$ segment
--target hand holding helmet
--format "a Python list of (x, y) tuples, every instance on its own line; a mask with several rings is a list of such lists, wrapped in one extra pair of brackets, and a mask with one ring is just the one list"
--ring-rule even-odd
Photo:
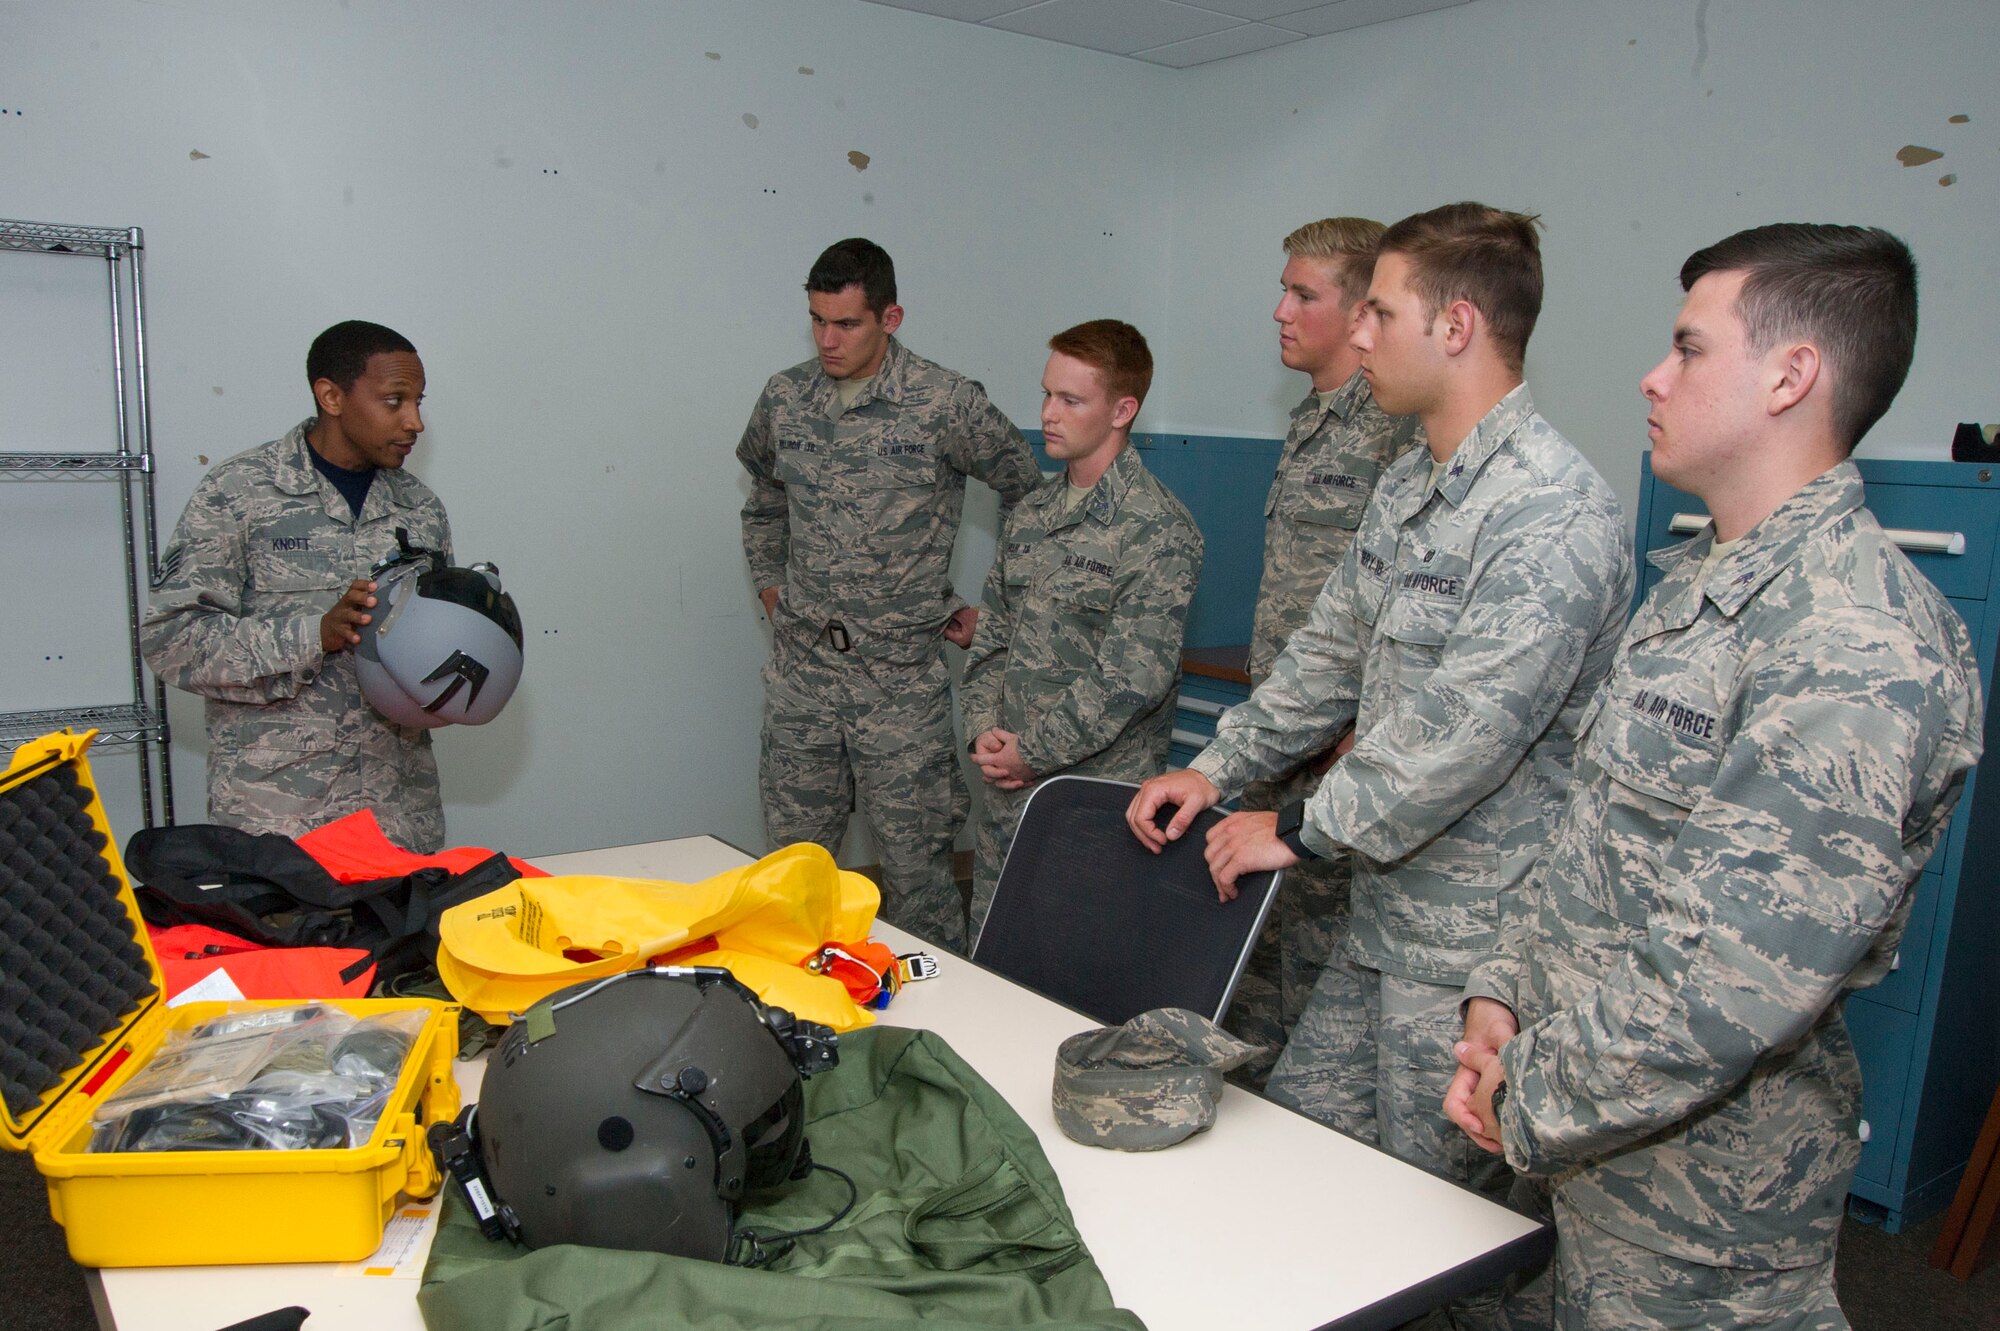
[(374, 599), (375, 582), (366, 578), (353, 580), (335, 605), (322, 617), (320, 626), (322, 649), (328, 655), (357, 645), (360, 641), (360, 633), (376, 603)]

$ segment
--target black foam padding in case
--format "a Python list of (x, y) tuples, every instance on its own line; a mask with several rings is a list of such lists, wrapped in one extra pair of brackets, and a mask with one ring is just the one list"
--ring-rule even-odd
[(92, 795), (67, 762), (0, 794), (0, 1096), (10, 1117), (20, 1120), (81, 1063), (82, 1059), (157, 990), (136, 931), (139, 925), (120, 900), (121, 883), (104, 854), (107, 841), (88, 815)]

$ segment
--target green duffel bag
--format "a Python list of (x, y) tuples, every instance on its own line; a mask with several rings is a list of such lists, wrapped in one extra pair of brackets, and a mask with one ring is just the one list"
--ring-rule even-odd
[[(658, 1254), (558, 1245), (531, 1252), (485, 1237), (453, 1188), (417, 1296), (428, 1331), (612, 1331), (683, 1327), (712, 1331), (856, 1331), (889, 1323), (919, 1323), (933, 1331), (1027, 1326), (1052, 1331), (1144, 1331), (1138, 1317), (1118, 1307), (1077, 1231), (1053, 1171), (1028, 1125), (939, 1037), (928, 1031), (876, 1027), (841, 1036), (841, 1064), (805, 1083), (808, 1133), (814, 1159), (853, 1177), (854, 1206), (829, 1228), (770, 1245), (774, 1255), (761, 1267), (735, 1266)], [(768, 1235), (813, 1229), (837, 1213), (849, 1198), (846, 1185), (823, 1169), (782, 1191), (748, 1197), (737, 1227)]]

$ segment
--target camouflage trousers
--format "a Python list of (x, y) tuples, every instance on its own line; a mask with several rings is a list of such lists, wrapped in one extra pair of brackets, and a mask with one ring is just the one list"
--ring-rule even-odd
[(219, 736), (211, 726), (207, 776), (209, 821), (256, 834), (273, 833), (294, 838), (362, 809), (374, 809), (383, 832), (399, 847), (425, 855), (444, 849), (445, 827), (438, 768), (428, 732), (387, 725), (370, 713), (357, 721), (351, 712), (334, 731), (269, 726), (245, 742)]
[(780, 642), (764, 671), (765, 707), (760, 749), (760, 791), (767, 838), (776, 846), (812, 841), (837, 855), (852, 811), (860, 811), (877, 847), (882, 871), (882, 917), (938, 947), (963, 954), (966, 948), (965, 906), (952, 872), (953, 838), (969, 812), (969, 800), (957, 757), (948, 670), (941, 653), (913, 666), (889, 665), (834, 650), (823, 638), (804, 644)]
[[(1452, 1049), (1462, 1034), (1461, 986), (1433, 984), (1367, 968), (1349, 961), (1350, 970), (1328, 966), (1270, 1076), (1267, 1097), (1378, 1145), (1399, 1158), (1466, 1185), (1505, 1205), (1515, 1178), (1502, 1157), (1483, 1151), (1443, 1115), (1442, 1101), (1458, 1066)], [(1412, 1324), (1424, 1328), (1484, 1328), (1496, 1325), (1501, 1293), (1497, 1288), (1464, 1298)], [(1373, 1120), (1373, 1132), (1365, 1136), (1348, 1125), (1366, 1112)], [(1350, 992), (1349, 973), (1360, 977), (1358, 998)]]
[(1558, 1194), (1552, 1198), (1539, 1186), (1522, 1179), (1516, 1191), (1517, 1210), (1525, 1193), (1533, 1193), (1537, 1213), (1554, 1219), (1559, 1237), (1554, 1258), (1508, 1293), (1498, 1324), (1507, 1331), (1625, 1331), (1634, 1327), (1661, 1331), (1731, 1331), (1735, 1328), (1758, 1328), (1764, 1331), (1848, 1331), (1849, 1324), (1835, 1296), (1833, 1260), (1781, 1270), (1716, 1267), (1666, 1256), (1624, 1240), (1593, 1224)]
[(971, 899), (969, 943), (975, 943), (992, 904), (999, 874), (1024, 808), (1036, 786), (1032, 785), (1017, 791), (1003, 791), (989, 784), (982, 788), (983, 813), (975, 834), (973, 891)]
[[(1285, 872), (1280, 889), (1222, 1023), (1231, 1033), (1268, 1051), (1239, 1068), (1230, 1078), (1254, 1090), (1263, 1090), (1273, 1065), (1319, 983), (1344, 986), (1353, 998), (1344, 1010), (1358, 1008), (1360, 975), (1342, 951), (1350, 911), (1351, 859), (1344, 853), (1331, 860), (1307, 862)], [(1310, 794), (1320, 777), (1303, 770), (1280, 781), (1252, 783), (1242, 795), (1241, 807), (1251, 810), (1274, 810)], [(1372, 1110), (1362, 1105), (1353, 1112), (1337, 1111), (1333, 1125), (1365, 1140), (1374, 1141)], [(1353, 1070), (1356, 1077), (1372, 1075), (1373, 1055)], [(1339, 973), (1327, 978), (1328, 967)]]

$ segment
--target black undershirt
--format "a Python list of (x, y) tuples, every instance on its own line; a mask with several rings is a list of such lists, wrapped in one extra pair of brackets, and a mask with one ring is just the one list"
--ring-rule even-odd
[(358, 519), (378, 469), (372, 466), (359, 470), (350, 470), (331, 463), (308, 443), (308, 450), (317, 471), (328, 479), (348, 502), (354, 518)]

